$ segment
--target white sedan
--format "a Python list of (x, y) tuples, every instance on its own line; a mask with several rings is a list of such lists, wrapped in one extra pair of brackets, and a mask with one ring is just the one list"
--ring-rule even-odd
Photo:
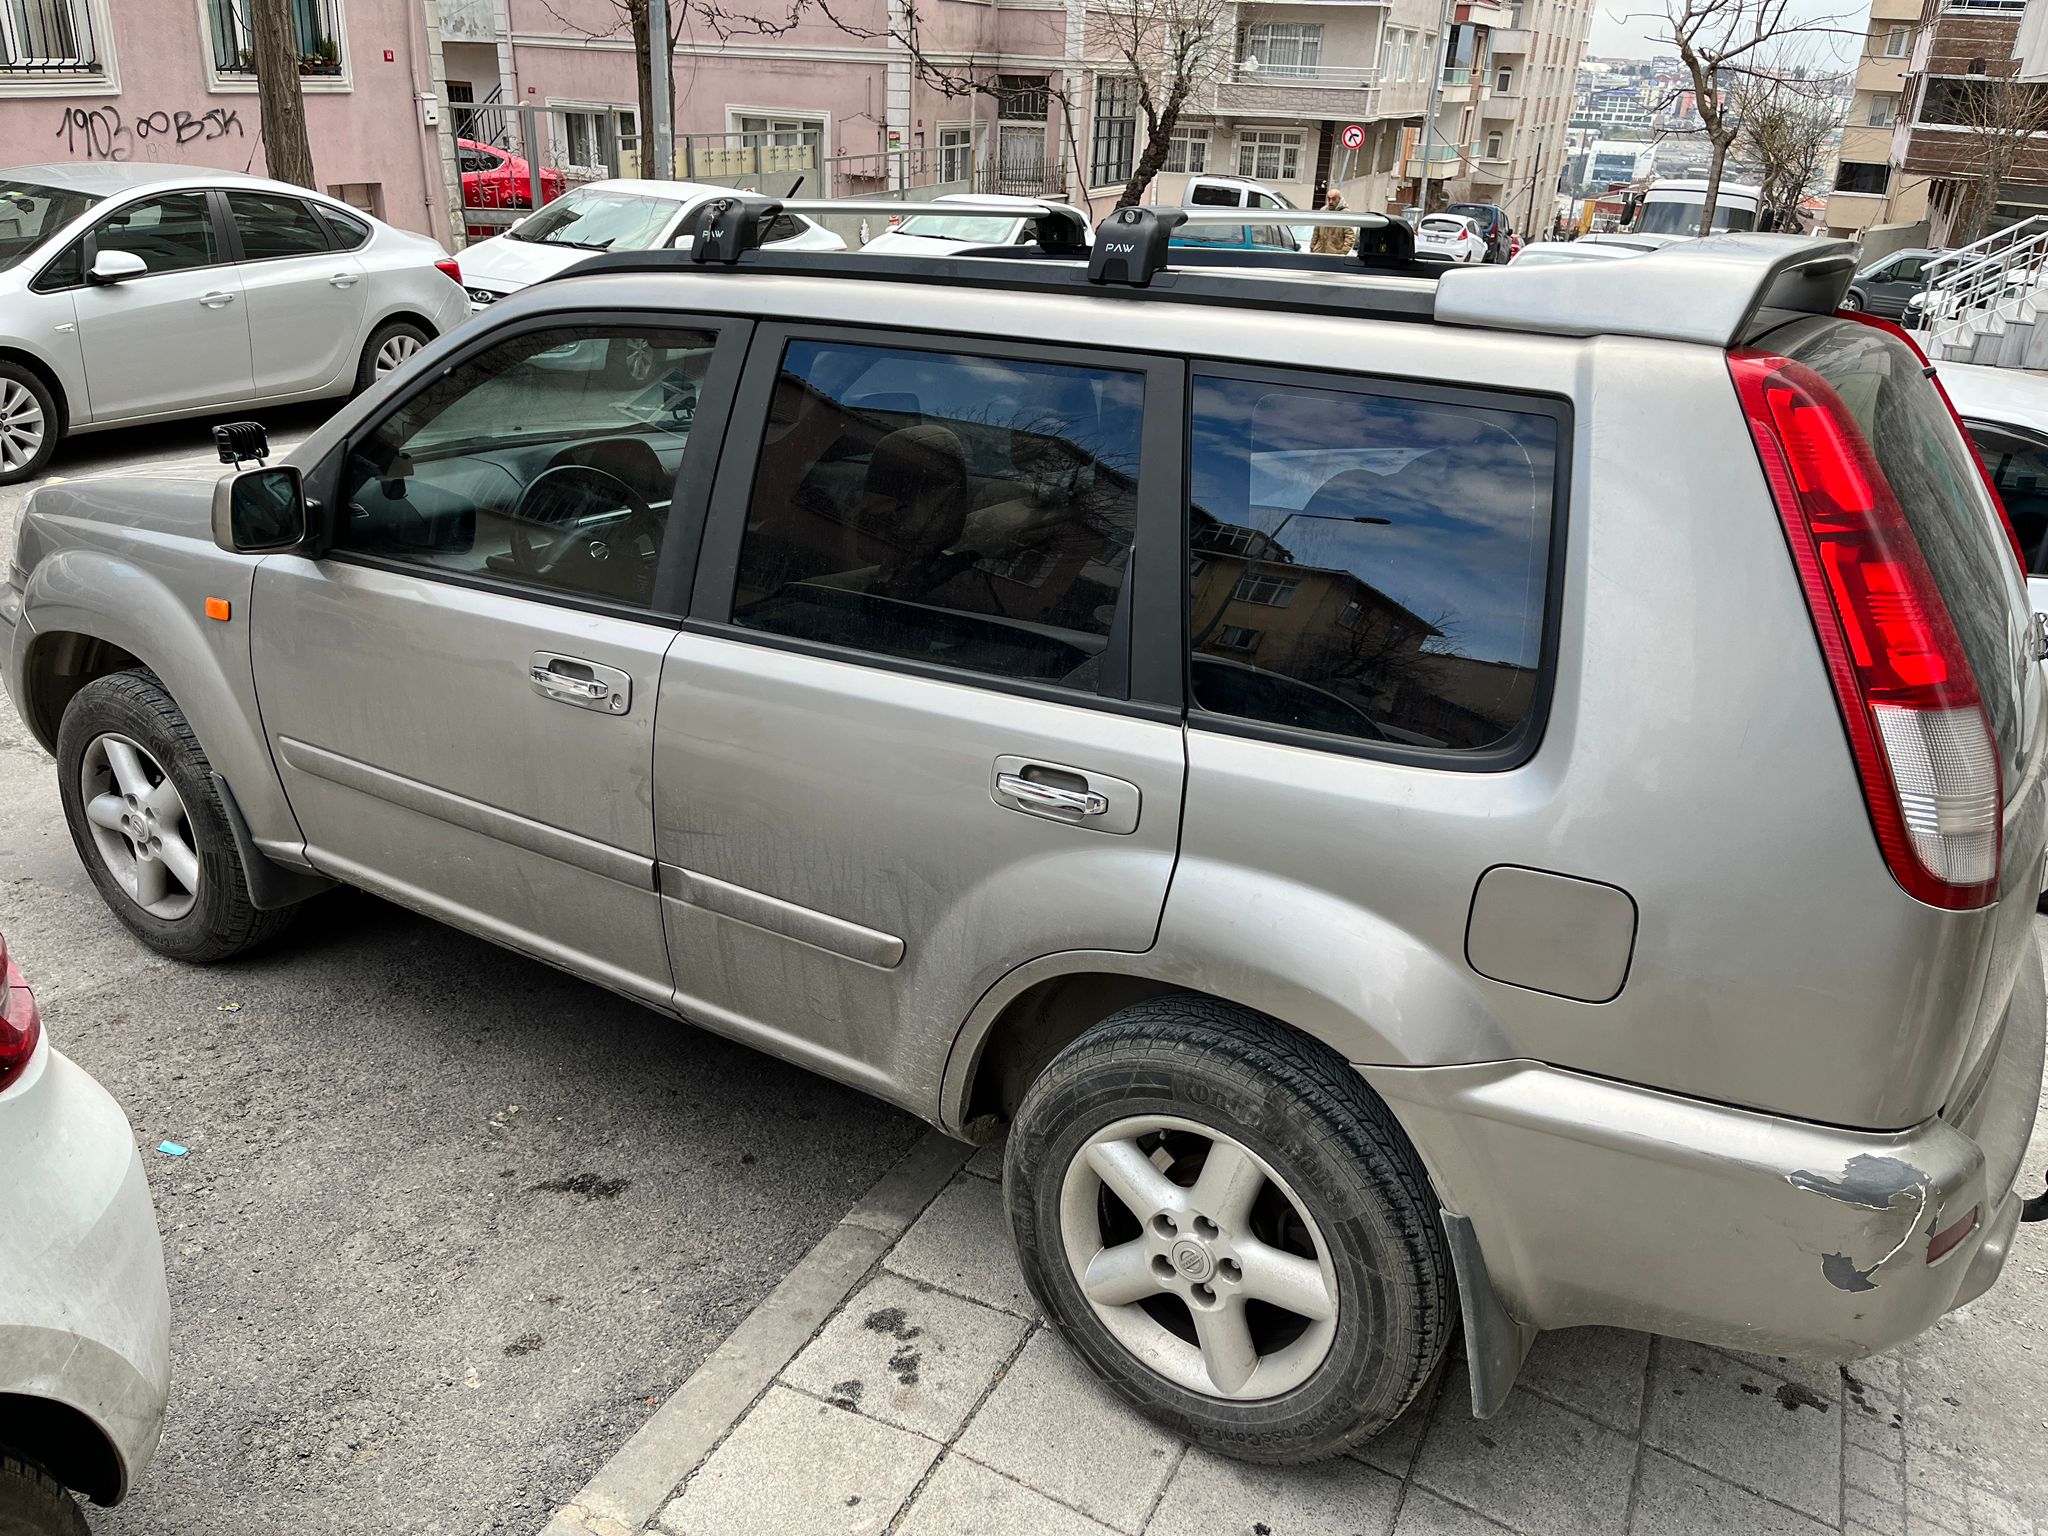
[(957, 254), (964, 248), (1014, 246), (1029, 243), (1034, 237), (1031, 223), (1021, 211), (1016, 217), (949, 214), (942, 210), (947, 203), (968, 203), (980, 206), (1037, 208), (1043, 200), (999, 195), (949, 194), (933, 200), (933, 213), (906, 215), (861, 247), (862, 251), (900, 256), (947, 256)]
[(335, 199), (292, 185), (220, 170), (129, 162), (31, 165), (0, 172), (0, 484), (31, 477), (47, 463), (62, 435), (266, 404), (346, 396), (366, 387), (465, 317), (468, 308), (455, 261), (432, 239), (394, 229)]
[(1415, 255), (1422, 258), (1462, 263), (1483, 263), (1486, 259), (1487, 247), (1484, 233), (1470, 216), (1449, 214), (1431, 214), (1421, 218), (1416, 231)]
[[(616, 178), (585, 183), (514, 223), (505, 233), (466, 247), (461, 260), (472, 310), (479, 309), (530, 284), (563, 271), (599, 252), (687, 247), (692, 238), (683, 232), (684, 221), (703, 203), (732, 189), (693, 182)], [(783, 250), (845, 251), (847, 245), (837, 234), (798, 214), (782, 214), (771, 225), (767, 243)]]
[(93, 1078), (51, 1047), (41, 1028), (37, 1004), (0, 936), (0, 1168), (7, 1170), (0, 1192), (0, 1376), (6, 1446), (0, 1449), (0, 1529), (32, 1536), (83, 1536), (87, 1529), (73, 1493), (105, 1505), (120, 1502), (149, 1464), (159, 1440), (169, 1383), (169, 1305), (162, 1251), (147, 1183), (129, 1124), (117, 1104)]

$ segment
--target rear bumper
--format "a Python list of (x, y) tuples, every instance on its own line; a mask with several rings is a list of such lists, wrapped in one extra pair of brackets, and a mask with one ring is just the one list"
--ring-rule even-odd
[[(2044, 1045), (2042, 977), (2038, 966), (2023, 967), (1994, 1069), (1962, 1128), (1938, 1117), (1897, 1133), (1845, 1130), (1699, 1101), (1521, 1061), (1438, 1068), (1360, 1068), (1419, 1146), (1446, 1211), (1470, 1219), (1498, 1297), (1513, 1322), (1541, 1330), (1596, 1323), (1659, 1332), (1725, 1346), (1804, 1357), (1854, 1359), (1907, 1339), (1992, 1286), (2006, 1257), (2022, 1199), (2013, 1187), (2038, 1108)], [(1927, 1263), (1928, 1239), (1975, 1211), (1975, 1227), (1938, 1262)]]

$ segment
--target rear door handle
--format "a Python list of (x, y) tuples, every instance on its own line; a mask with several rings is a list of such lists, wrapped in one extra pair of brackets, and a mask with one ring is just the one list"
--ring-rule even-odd
[(355, 275), (343, 272), (332, 275), (328, 280), (330, 284), (338, 289), (346, 289), (355, 285), (358, 279)]
[(1002, 755), (995, 760), (989, 786), (990, 798), (999, 807), (1094, 832), (1128, 836), (1137, 829), (1142, 795), (1136, 783), (1090, 770), (1013, 755)]
[(632, 678), (623, 670), (556, 653), (536, 652), (530, 659), (528, 674), (532, 687), (543, 696), (557, 702), (613, 715), (623, 715), (631, 708)]
[(220, 308), (234, 302), (235, 295), (231, 293), (217, 290), (203, 294), (198, 301), (205, 307), (212, 308)]

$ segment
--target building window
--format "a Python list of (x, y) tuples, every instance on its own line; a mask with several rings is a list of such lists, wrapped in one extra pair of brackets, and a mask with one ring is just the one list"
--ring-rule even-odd
[(1177, 125), (1172, 136), (1164, 169), (1167, 173), (1182, 174), (1200, 174), (1206, 171), (1210, 131), (1207, 125), (1195, 126)]
[(1218, 628), (1209, 649), (1220, 651), (1248, 653), (1255, 650), (1262, 635), (1261, 631), (1233, 625), (1223, 625)]
[(1500, 68), (1496, 74), (1495, 88), (1497, 93), (1503, 95), (1511, 94), (1513, 89), (1513, 71), (1508, 68)]
[(2039, 122), (2045, 105), (2041, 98), (2048, 90), (2048, 85), (1985, 77), (1965, 78), (1932, 76), (1925, 79), (1916, 121), (1927, 124), (1968, 126), (1991, 119), (2012, 117), (2031, 122)]
[(943, 182), (967, 181), (971, 177), (973, 165), (973, 131), (970, 125), (940, 126), (939, 134), (938, 181)]
[(98, 74), (103, 67), (91, 0), (0, 0), (0, 75)]
[(1251, 26), (1244, 37), (1246, 67), (1256, 63), (1258, 73), (1296, 77), (1313, 77), (1319, 73), (1323, 26), (1318, 23), (1262, 23)]
[(1000, 119), (1014, 121), (1043, 122), (1049, 114), (1049, 89), (1046, 77), (1004, 74), (996, 77)]
[(1888, 126), (1893, 124), (1897, 117), (1899, 97), (1894, 94), (1881, 94), (1870, 97), (1867, 122), (1873, 126)]
[(743, 144), (751, 148), (770, 146), (807, 146), (815, 150), (822, 144), (823, 119), (779, 116), (740, 115), (735, 118), (735, 129), (742, 137)]
[[(333, 78), (343, 75), (341, 0), (290, 0), (300, 77)], [(255, 79), (254, 36), (246, 0), (207, 0), (214, 73), (224, 77)], [(41, 0), (25, 0), (31, 6)], [(10, 5), (25, 1), (5, 0)]]
[[(565, 110), (562, 114), (564, 146), (567, 163), (571, 166), (610, 169), (606, 148), (603, 119), (614, 114), (604, 110)], [(630, 136), (632, 113), (617, 113), (616, 130), (622, 138)]]
[(1248, 572), (1238, 582), (1233, 592), (1233, 600), (1279, 608), (1289, 607), (1300, 584), (1299, 579), (1265, 576)]
[(1906, 56), (1910, 47), (1911, 27), (1904, 25), (1895, 25), (1888, 28), (1884, 36), (1883, 45), (1883, 56), (1890, 58), (1902, 58)]
[(1136, 79), (1097, 77), (1095, 91), (1090, 186), (1104, 186), (1127, 182), (1131, 175), (1134, 162), (1138, 95)]
[(1838, 192), (1881, 195), (1888, 189), (1889, 165), (1882, 163), (1844, 162), (1838, 167), (1834, 189)]
[(1270, 181), (1293, 181), (1299, 179), (1299, 161), (1303, 139), (1301, 133), (1276, 130), (1243, 130), (1239, 136), (1238, 175)]
[(1485, 147), (1484, 158), (1491, 160), (1497, 160), (1503, 157), (1503, 133), (1496, 131), (1488, 134)]

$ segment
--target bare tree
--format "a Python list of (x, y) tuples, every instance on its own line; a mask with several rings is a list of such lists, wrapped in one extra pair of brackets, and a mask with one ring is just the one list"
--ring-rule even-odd
[(300, 48), (291, 0), (250, 0), (253, 52), (258, 89), (261, 136), (269, 175), (277, 179), (309, 188), (317, 187), (305, 118), (300, 79)]
[(1794, 0), (1665, 0), (1665, 10), (1632, 16), (1652, 23), (1649, 40), (1671, 45), (1687, 71), (1698, 116), (1712, 152), (1698, 234), (1711, 234), (1725, 163), (1740, 131), (1731, 91), (1739, 76), (1769, 74), (1761, 61), (1801, 39), (1840, 32), (1846, 15), (1806, 16)]
[(1142, 148), (1138, 148), (1117, 207), (1135, 205), (1166, 162), (1181, 115), (1198, 87), (1213, 76), (1220, 60), (1234, 55), (1237, 29), (1245, 21), (1235, 0), (1119, 0), (1089, 14), (1087, 54), (1095, 58), (1115, 61), (1115, 72), (1098, 76), (1098, 89), (1115, 88), (1118, 82), (1133, 82), (1144, 129)]
[(1939, 99), (1922, 103), (1922, 120), (1954, 124), (1962, 130), (1974, 174), (1969, 176), (1956, 245), (1967, 245), (1982, 237), (1993, 214), (2004, 182), (2012, 173), (2022, 152), (2032, 146), (2034, 136), (2048, 131), (2048, 86), (2018, 80), (2016, 60), (1993, 60), (1989, 65), (2009, 72), (1940, 80), (1930, 76), (1924, 89), (1943, 93)]
[[(653, 99), (652, 92), (654, 62), (657, 52), (672, 72), (675, 46), (693, 9), (680, 0), (670, 5), (667, 47), (656, 49), (652, 35), (652, 24), (647, 0), (603, 0), (610, 17), (607, 26), (593, 29), (564, 15), (551, 4), (546, 6), (555, 20), (586, 38), (614, 37), (624, 30), (631, 37), (635, 59), (638, 115), (635, 119), (642, 147), (642, 172), (666, 179), (673, 173), (667, 166), (647, 170), (652, 148)], [(702, 8), (716, 14), (724, 14), (724, 7), (711, 2)], [(525, 146), (529, 157), (537, 155), (536, 146)]]
[(1830, 159), (1843, 118), (1837, 81), (1792, 69), (1739, 75), (1731, 93), (1731, 110), (1739, 125), (1735, 151), (1757, 166), (1760, 180), (1759, 226), (1796, 231), (1801, 228), (1801, 205), (1819, 182)]

